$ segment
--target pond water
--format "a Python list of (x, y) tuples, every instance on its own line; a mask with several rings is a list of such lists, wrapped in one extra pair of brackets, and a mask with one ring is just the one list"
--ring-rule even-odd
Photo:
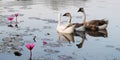
[[(120, 60), (120, 35), (119, 37), (120, 31), (120, 20), (119, 22), (120, 16), (119, 12), (120, 10), (120, 1), (118, 0), (68, 0), (20, 0), (16, 0), (18, 1), (12, 0), (0, 0), (0, 60)], [(91, 31), (81, 32), (77, 32), (81, 35), (76, 36), (76, 35), (69, 34), (65, 34), (57, 33), (56, 29), (57, 25), (57, 21), (58, 15), (59, 13), (63, 14), (67, 12), (70, 12), (72, 16), (72, 22), (82, 22), (81, 20), (81, 16), (77, 11), (80, 7), (84, 7), (87, 15), (86, 17), (87, 21), (94, 19), (107, 19), (109, 22), (108, 26), (106, 30), (102, 30), (97, 32)], [(16, 17), (14, 17), (14, 21), (13, 19), (12, 24), (13, 27), (9, 27), (7, 26), (11, 23), (6, 19), (10, 16), (12, 16), (16, 13), (18, 13), (18, 15), (17, 19), (18, 23), (17, 22), (18, 27), (15, 27), (16, 21)], [(30, 58), (30, 52), (26, 47), (25, 45), (31, 43), (35, 44), (34, 48), (32, 50), (32, 55)], [(61, 17), (62, 21), (62, 23), (66, 23), (66, 17)]]

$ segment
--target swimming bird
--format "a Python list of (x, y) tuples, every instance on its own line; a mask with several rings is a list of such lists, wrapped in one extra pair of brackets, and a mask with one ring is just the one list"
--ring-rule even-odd
[(71, 23), (72, 17), (70, 13), (68, 12), (66, 13), (62, 16), (66, 16), (68, 20), (68, 23), (72, 24), (70, 25), (75, 25), (75, 31), (80, 31), (91, 30), (95, 31), (98, 30), (98, 27), (94, 25), (92, 25), (86, 26), (86, 17), (84, 15), (86, 14), (84, 13), (81, 14), (85, 17), (82, 17), (82, 21), (84, 21), (82, 23), (78, 22), (80, 23)]
[(67, 22), (72, 24), (76, 26), (74, 27), (77, 28), (84, 25), (82, 24), (84, 23), (71, 23), (72, 17), (70, 12), (66, 12), (68, 13), (63, 14), (63, 16), (66, 16), (68, 21)]
[(61, 25), (61, 14), (58, 14), (58, 22), (57, 29), (56, 27), (57, 32), (64, 33), (71, 33), (69, 34), (74, 33), (74, 31), (75, 25), (73, 25), (69, 23), (67, 23), (63, 25)]
[[(86, 19), (82, 21), (85, 21), (85, 25), (88, 26), (95, 26), (99, 28), (97, 29), (106, 29), (108, 24), (108, 20), (103, 19), (99, 20), (91, 20), (87, 22), (86, 23)], [(82, 17), (86, 18), (86, 14), (85, 13), (84, 8), (79, 8), (78, 12), (80, 12), (85, 15), (82, 15)]]

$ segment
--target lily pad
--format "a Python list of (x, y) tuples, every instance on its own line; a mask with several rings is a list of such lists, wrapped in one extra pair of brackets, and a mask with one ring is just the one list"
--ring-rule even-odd
[(49, 49), (44, 49), (44, 51), (51, 54), (58, 53), (61, 51)]
[(48, 43), (47, 46), (54, 47), (58, 47), (63, 46), (61, 44), (57, 43)]
[(38, 58), (32, 58), (32, 60), (55, 60), (50, 57), (40, 57)]
[(76, 59), (71, 56), (64, 55), (60, 55), (58, 56), (59, 60), (74, 60)]
[(116, 48), (116, 50), (120, 52), (120, 48)]
[(41, 20), (40, 19), (42, 18), (34, 17), (29, 17), (29, 19)]
[(16, 56), (21, 56), (23, 54), (18, 51), (15, 51), (14, 54)]
[(113, 48), (115, 47), (111, 45), (106, 45), (106, 47)]

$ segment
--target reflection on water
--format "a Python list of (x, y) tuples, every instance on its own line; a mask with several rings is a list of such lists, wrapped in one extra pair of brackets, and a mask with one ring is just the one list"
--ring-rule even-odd
[(80, 43), (75, 45), (79, 48), (82, 48), (83, 44), (86, 39), (86, 32), (76, 31), (75, 34), (75, 36), (80, 36), (81, 38), (81, 42), (78, 42)]
[[(78, 6), (79, 8), (80, 5), (84, 5), (84, 2), (88, 1), (86, 0), (78, 0), (80, 1), (76, 0), (77, 1), (72, 0), (66, 1), (68, 0), (46, 0), (48, 1), (44, 0), (44, 3), (48, 6), (54, 10), (59, 10), (60, 6), (62, 9), (62, 7), (66, 7), (70, 5), (74, 6)], [(63, 1), (64, 1), (64, 2), (63, 3)]]
[(88, 30), (84, 32), (80, 31), (77, 31), (73, 34), (59, 33), (58, 32), (58, 36), (59, 40), (65, 41), (66, 43), (66, 41), (70, 43), (71, 42), (73, 42), (74, 44), (75, 40), (74, 37), (77, 36), (78, 36), (82, 39), (81, 40), (78, 45), (77, 43), (76, 45), (78, 48), (82, 48), (84, 42), (87, 38), (86, 35), (88, 35), (94, 37), (104, 37), (104, 38), (108, 37), (108, 34), (107, 29), (102, 29), (104, 30), (95, 31), (89, 30), (91, 31)]
[(94, 37), (104, 37), (104, 38), (108, 37), (108, 34), (107, 29), (102, 29), (104, 30), (94, 31), (86, 31), (87, 34)]
[[(120, 60), (119, 56), (120, 54), (119, 31), (119, 25), (120, 23), (118, 19), (120, 19), (118, 13), (120, 9), (119, 4), (120, 1), (106, 0), (103, 1), (101, 0), (56, 0), (0, 0), (0, 47), (0, 60), (24, 60), (28, 60), (29, 58), (29, 51), (25, 48), (24, 44), (34, 42), (36, 46), (34, 48), (32, 58), (29, 59), (32, 60), (81, 60), (116, 60)], [(84, 7), (86, 11), (87, 15), (87, 20), (103, 18), (107, 18), (109, 21), (110, 22), (108, 27), (106, 30), (92, 31), (88, 31), (82, 32), (78, 31), (73, 34), (67, 34), (57, 33), (56, 30), (57, 20), (57, 16), (58, 12), (63, 13), (67, 11), (68, 12), (69, 11), (72, 15), (73, 22), (81, 22), (81, 17), (77, 17), (81, 15), (75, 11), (80, 7)], [(6, 18), (15, 13), (17, 12), (21, 15), (18, 18), (18, 22), (17, 26), (15, 23), (16, 21), (14, 19), (13, 24), (14, 25), (11, 29), (11, 27), (8, 27), (9, 22), (8, 21)], [(46, 38), (46, 40), (47, 44), (43, 45), (43, 39)], [(63, 16), (62, 19), (63, 21), (66, 20)], [(30, 37), (33, 36), (34, 38)], [(20, 57), (15, 57), (18, 56)], [(7, 55), (7, 59), (6, 57)]]
[(4, 41), (0, 43), (0, 49), (1, 47), (0, 52), (1, 53), (7, 53), (5, 52), (12, 53), (18, 51), (19, 52), (23, 50), (20, 46), (23, 46), (25, 44), (19, 40), (23, 40), (22, 37), (18, 36), (14, 36), (16, 37), (6, 37), (1, 40)]
[(69, 43), (72, 42), (74, 43), (74, 35), (72, 34), (58, 33), (59, 40), (63, 40), (69, 42)]
[[(76, 1), (72, 0), (68, 0), (70, 1), (64, 0), (19, 0), (15, 1), (10, 1), (6, 4), (7, 3), (4, 3), (1, 5), (0, 6), (22, 6), (27, 7), (25, 6), (33, 5), (40, 4), (52, 9), (53, 10), (59, 10), (59, 8), (63, 8), (64, 6), (64, 8), (71, 5), (72, 6), (77, 6), (78, 7), (86, 5), (85, 4), (85, 2), (89, 1), (87, 0), (74, 0)], [(5, 2), (6, 2), (6, 1), (5, 0)]]

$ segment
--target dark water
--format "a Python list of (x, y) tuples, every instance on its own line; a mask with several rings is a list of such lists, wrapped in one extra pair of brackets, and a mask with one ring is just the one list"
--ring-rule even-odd
[[(120, 36), (119, 38), (120, 30), (119, 32), (120, 26), (120, 20), (119, 22), (120, 16), (119, 12), (120, 10), (120, 1), (118, 0), (68, 0), (31, 0), (23, 1), (5, 0), (0, 0), (0, 60), (30, 60), (29, 54), (30, 55), (29, 51), (25, 46), (25, 44), (29, 43), (33, 43), (36, 45), (35, 46), (32, 51), (32, 55), (31, 60), (120, 60)], [(64, 14), (66, 12), (70, 12), (72, 15), (72, 22), (82, 22), (80, 14), (76, 11), (81, 7), (84, 7), (87, 15), (87, 20), (98, 19), (102, 19), (104, 18), (108, 20), (109, 22), (107, 29), (98, 32), (88, 31), (84, 33), (82, 32), (77, 32), (81, 35), (78, 36), (66, 34), (58, 34), (56, 31), (57, 21), (57, 17), (58, 13)], [(8, 18), (11, 14), (12, 15), (16, 13), (19, 13), (18, 20), (18, 28), (14, 27), (8, 27), (9, 21), (7, 21), (7, 16)], [(47, 44), (45, 46), (43, 43), (43, 39), (46, 39)], [(14, 54), (17, 51), (23, 55), (21, 55), (19, 56)], [(65, 17), (62, 17), (63, 23), (65, 23), (66, 19)], [(34, 42), (33, 37), (36, 36), (36, 42)], [(14, 26), (15, 24), (15, 20), (14, 18), (13, 25)], [(59, 39), (60, 36), (60, 41)]]

